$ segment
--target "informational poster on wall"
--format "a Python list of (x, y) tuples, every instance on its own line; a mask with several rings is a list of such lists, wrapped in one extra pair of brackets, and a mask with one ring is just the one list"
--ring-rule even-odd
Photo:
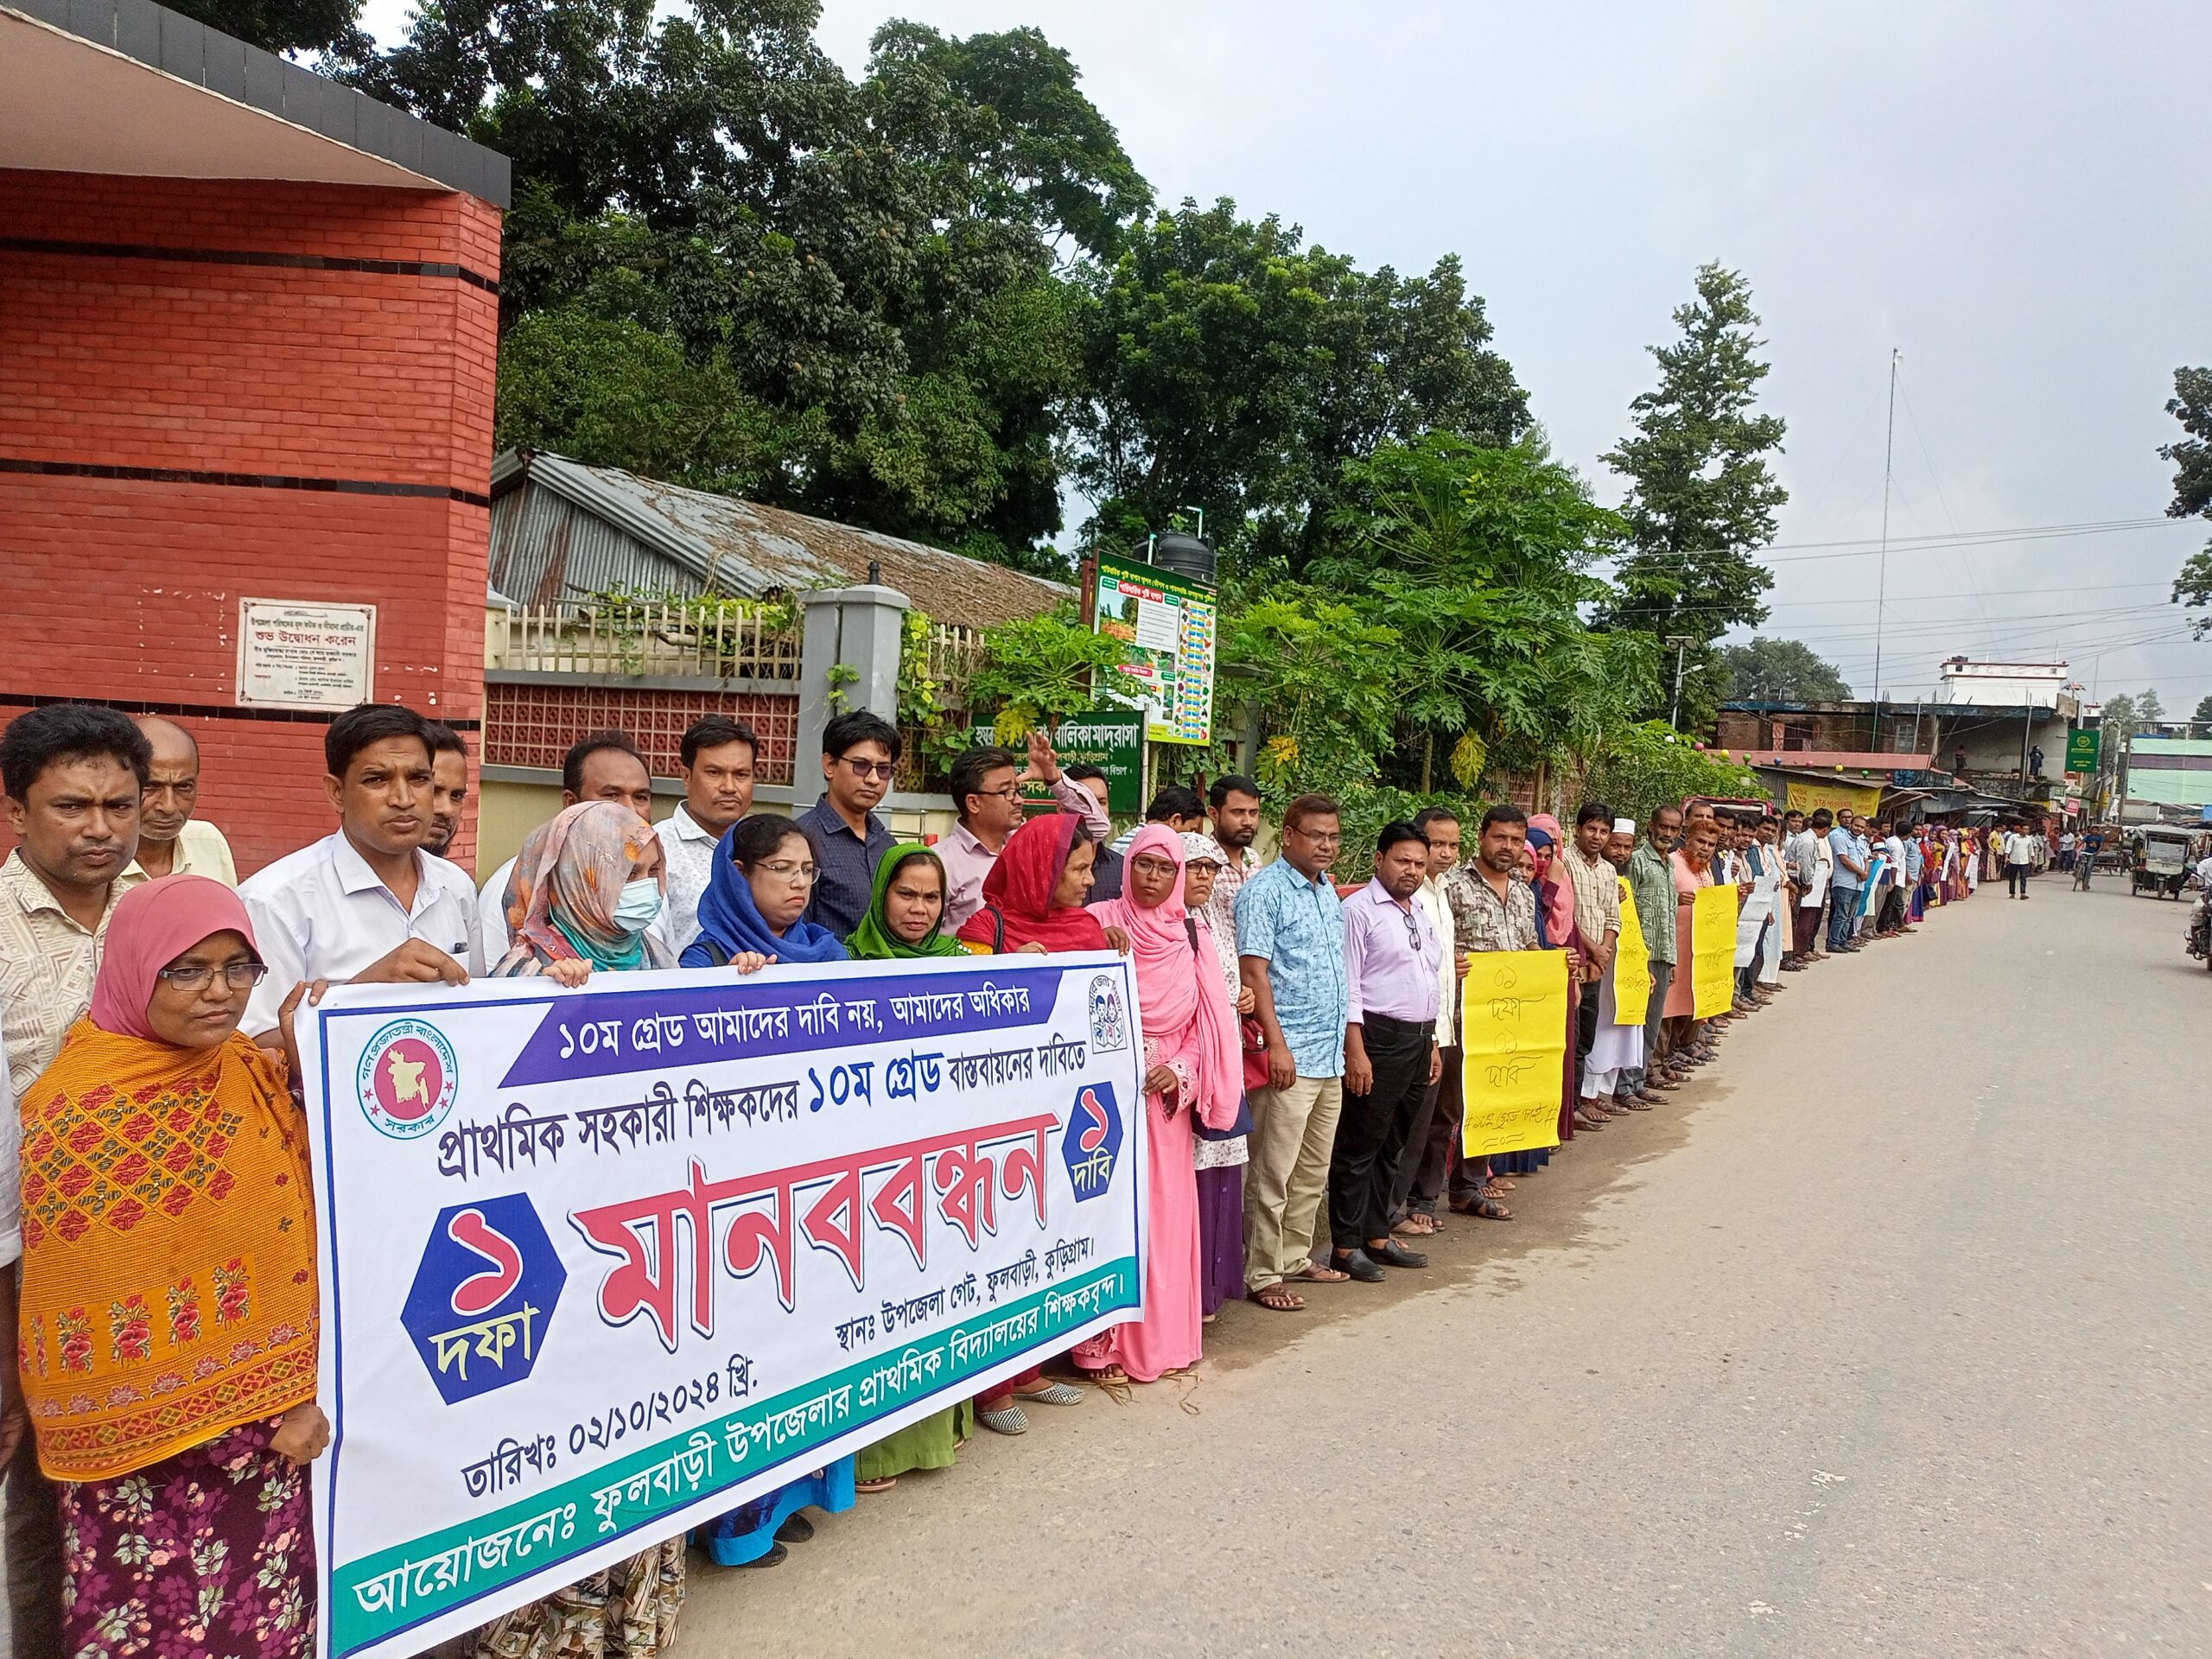
[(323, 1656), (410, 1655), (709, 1521), (1138, 1313), (1144, 1278), (1142, 1040), (1127, 960), (1104, 953), (771, 968), (757, 976), (677, 971), (601, 975), (576, 992), (537, 979), (334, 988), (300, 1026), (321, 1262), (321, 1401), (334, 1424), (329, 1451), (314, 1465)]
[[(1063, 766), (1085, 764), (1097, 766), (1107, 776), (1109, 812), (1134, 817), (1142, 810), (1143, 746), (1147, 713), (1140, 708), (1115, 707), (1069, 715), (1050, 734), (1058, 763)], [(1024, 808), (1043, 811), (1055, 805), (1048, 786), (1033, 780), (1021, 785)], [(995, 727), (988, 721), (969, 728), (970, 745), (991, 746), (998, 743)], [(1026, 767), (1026, 756), (1019, 744), (1014, 748)]]
[(1123, 642), (1123, 669), (1143, 687), (1141, 702), (1147, 713), (1147, 736), (1154, 742), (1202, 745), (1210, 741), (1217, 626), (1216, 594), (1206, 585), (1143, 563), (1101, 554), (1097, 560), (1096, 630)]
[(342, 711), (373, 699), (373, 670), (377, 607), (244, 598), (239, 602), (236, 703), (242, 707)]

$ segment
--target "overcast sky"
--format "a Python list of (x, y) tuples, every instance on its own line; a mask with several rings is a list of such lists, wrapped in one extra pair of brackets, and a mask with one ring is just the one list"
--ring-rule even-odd
[[(2165, 509), (2171, 469), (2154, 452), (2179, 432), (2163, 408), (2176, 365), (2212, 360), (2212, 214), (2205, 213), (2202, 72), (2212, 57), (2212, 8), (2197, 0), (2088, 7), (2017, 0), (1976, 4), (1577, 3), (1537, 6), (1421, 0), (1358, 7), (1323, 0), (828, 0), (820, 38), (855, 72), (880, 21), (903, 14), (958, 34), (1033, 23), (1065, 50), (1163, 202), (1230, 195), (1250, 215), (1274, 212), (1362, 264), (1417, 270), (1456, 251), (1554, 444), (1610, 502), (1620, 486), (1595, 458), (1617, 441), (1700, 263), (1716, 257), (1750, 278), (1773, 368), (1762, 404), (1789, 423), (1770, 632), (1804, 638), (1872, 694), (1877, 562), (1806, 544), (1875, 537), (1879, 530), (1890, 350), (1902, 351), (1890, 527), (1894, 538), (2153, 518)], [(2212, 687), (2212, 642), (2189, 644), (2168, 584), (2212, 526), (2200, 520), (2076, 537), (1891, 554), (1880, 689), (1907, 699), (1929, 690), (1944, 655), (2066, 656), (2097, 694), (2155, 685), (2169, 711), (2187, 714)]]

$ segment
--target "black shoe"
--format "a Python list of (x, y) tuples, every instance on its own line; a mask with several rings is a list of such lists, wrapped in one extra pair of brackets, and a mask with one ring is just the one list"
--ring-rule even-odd
[(1347, 1255), (1332, 1256), (1331, 1265), (1338, 1270), (1347, 1274), (1352, 1281), (1365, 1283), (1379, 1283), (1384, 1281), (1386, 1275), (1364, 1250), (1353, 1250)]
[(1389, 1267), (1405, 1268), (1421, 1268), (1428, 1266), (1428, 1258), (1426, 1254), (1408, 1249), (1393, 1239), (1389, 1241), (1379, 1249), (1370, 1245), (1365, 1254), (1372, 1262), (1378, 1262)]
[(789, 1552), (784, 1544), (778, 1542), (772, 1545), (771, 1550), (758, 1558), (735, 1564), (741, 1568), (767, 1568), (780, 1565), (788, 1559)]
[(801, 1513), (794, 1512), (787, 1517), (779, 1528), (774, 1535), (779, 1544), (801, 1544), (810, 1541), (815, 1535), (814, 1524)]

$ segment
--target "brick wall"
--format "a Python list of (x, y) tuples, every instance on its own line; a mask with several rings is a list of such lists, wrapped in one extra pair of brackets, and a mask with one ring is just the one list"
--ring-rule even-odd
[(492, 765), (557, 769), (576, 738), (613, 727), (630, 733), (656, 779), (678, 777), (681, 734), (692, 721), (708, 714), (721, 714), (748, 723), (760, 741), (755, 774), (761, 784), (791, 784), (798, 709), (797, 695), (712, 690), (683, 691), (507, 682), (486, 687), (484, 759)]
[(240, 597), (376, 604), (375, 695), (456, 722), (479, 747), (500, 219), (490, 205), (461, 194), (282, 182), (138, 180), (0, 169), (0, 718), (35, 699), (78, 696), (172, 714), (202, 745), (201, 813), (229, 834), (243, 873), (329, 830), (320, 748), (327, 716), (270, 720), (236, 708), (237, 620)]

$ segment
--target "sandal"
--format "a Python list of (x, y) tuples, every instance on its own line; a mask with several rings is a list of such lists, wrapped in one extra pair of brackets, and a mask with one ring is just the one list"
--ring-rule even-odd
[(1303, 1311), (1306, 1306), (1302, 1299), (1282, 1282), (1279, 1281), (1249, 1293), (1248, 1300), (1270, 1311), (1285, 1312)]
[(1433, 1215), (1419, 1211), (1410, 1211), (1392, 1230), (1395, 1233), (1418, 1237), (1433, 1236), (1442, 1230), (1440, 1224)]
[(1455, 1212), (1488, 1220), (1506, 1221), (1512, 1219), (1512, 1212), (1503, 1205), (1487, 1198), (1455, 1202), (1452, 1206)]
[(855, 1479), (854, 1491), (860, 1495), (874, 1495), (887, 1491), (896, 1485), (897, 1477), (885, 1477), (873, 1479)]
[(1018, 1435), (1026, 1432), (1028, 1427), (1027, 1417), (1018, 1406), (1010, 1404), (998, 1408), (978, 1408), (976, 1420), (984, 1427), (1004, 1435)]
[(1301, 1281), (1317, 1283), (1338, 1283), (1350, 1281), (1351, 1274), (1333, 1267), (1323, 1267), (1309, 1263), (1306, 1268), (1287, 1277)]
[(1071, 1406), (1081, 1404), (1085, 1397), (1083, 1390), (1065, 1382), (1040, 1381), (1038, 1385), (1028, 1388), (1018, 1388), (1015, 1392), (1018, 1398), (1055, 1406)]

